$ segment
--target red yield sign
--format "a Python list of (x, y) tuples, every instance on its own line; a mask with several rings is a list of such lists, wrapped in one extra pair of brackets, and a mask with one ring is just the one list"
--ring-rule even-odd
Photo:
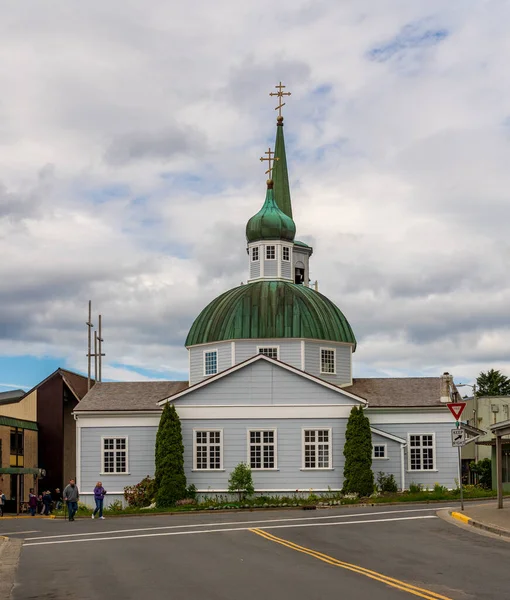
[(466, 404), (465, 402), (459, 402), (457, 403), (447, 403), (447, 406), (450, 411), (454, 417), (456, 421), (459, 421)]

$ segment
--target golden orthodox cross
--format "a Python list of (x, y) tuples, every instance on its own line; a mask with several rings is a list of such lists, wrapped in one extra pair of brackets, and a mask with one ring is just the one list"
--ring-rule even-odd
[(260, 157), (260, 161), (262, 162), (264, 161), (268, 161), (269, 165), (268, 164), (269, 167), (267, 171), (265, 171), (265, 174), (268, 175), (268, 179), (271, 179), (272, 169), (273, 171), (274, 166), (272, 166), (272, 162), (277, 161), (280, 159), (277, 157), (271, 156), (275, 153), (271, 150), (270, 146), (265, 153), (265, 154), (269, 156), (265, 157)]
[(279, 117), (282, 117), (281, 112), (282, 107), (286, 104), (282, 102), (283, 96), (289, 96), (292, 94), (289, 92), (283, 92), (283, 89), (287, 88), (285, 87), (287, 86), (282, 85), (281, 80), (279, 84), (274, 87), (279, 91), (275, 92), (271, 92), (269, 96), (277, 96), (279, 100), (279, 105), (274, 109), (279, 111)]

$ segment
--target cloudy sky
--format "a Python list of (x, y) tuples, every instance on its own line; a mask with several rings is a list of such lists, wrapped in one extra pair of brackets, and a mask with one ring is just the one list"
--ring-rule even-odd
[(315, 246), (310, 275), (348, 317), (359, 342), (354, 365), (354, 376), (436, 375), (448, 369), (458, 381), (472, 381), (481, 369), (500, 368), (510, 376), (510, 235), (510, 81), (508, 76), (510, 4), (505, 0), (279, 0), (189, 0), (185, 3), (135, 0), (24, 0), (5, 0), (0, 12), (0, 390), (33, 386), (58, 366), (85, 372), (87, 302), (103, 315), (105, 350), (104, 379), (186, 378), (187, 356), (183, 343), (194, 318), (211, 299), (248, 278), (243, 226), (261, 206), (265, 192), (265, 176), (258, 158), (275, 137), (275, 113), (269, 93), (280, 78), (292, 93), (285, 109), (285, 128), (297, 237)]

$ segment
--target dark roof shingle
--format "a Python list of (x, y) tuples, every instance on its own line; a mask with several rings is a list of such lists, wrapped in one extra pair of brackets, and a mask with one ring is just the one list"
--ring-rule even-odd
[(76, 408), (76, 412), (89, 411), (110, 411), (125, 410), (135, 411), (150, 410), (159, 411), (163, 409), (158, 406), (157, 402), (181, 391), (189, 386), (188, 381), (145, 381), (141, 382), (98, 382), (83, 399)]
[(406, 378), (353, 378), (353, 385), (341, 388), (361, 397), (368, 401), (368, 408), (387, 407), (403, 408), (445, 406), (440, 402), (441, 392), (441, 377), (410, 377)]

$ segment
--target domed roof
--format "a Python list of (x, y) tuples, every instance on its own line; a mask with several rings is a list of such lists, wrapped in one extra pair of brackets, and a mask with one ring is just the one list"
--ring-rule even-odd
[(265, 202), (259, 212), (248, 220), (246, 228), (246, 237), (248, 242), (252, 242), (260, 240), (270, 240), (274, 239), (292, 241), (296, 232), (296, 227), (293, 219), (285, 214), (277, 205), (274, 198), (272, 186), (272, 181), (268, 185)]
[(185, 346), (237, 339), (276, 338), (305, 338), (350, 343), (356, 346), (356, 342), (352, 329), (343, 314), (328, 298), (316, 291), (305, 286), (283, 281), (256, 281), (227, 291), (211, 302), (201, 313), (193, 323), (186, 340)]

